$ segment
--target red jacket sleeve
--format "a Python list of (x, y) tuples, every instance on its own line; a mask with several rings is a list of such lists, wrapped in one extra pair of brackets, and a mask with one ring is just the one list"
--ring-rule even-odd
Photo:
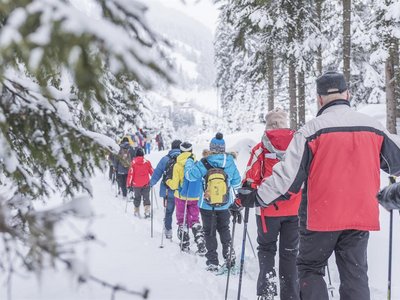
[(263, 150), (261, 144), (257, 144), (251, 151), (251, 155), (247, 164), (247, 165), (243, 181), (242, 182), (243, 184), (247, 182), (251, 184), (251, 187), (256, 188), (261, 184), (262, 180), (263, 172), (262, 167), (263, 169)]

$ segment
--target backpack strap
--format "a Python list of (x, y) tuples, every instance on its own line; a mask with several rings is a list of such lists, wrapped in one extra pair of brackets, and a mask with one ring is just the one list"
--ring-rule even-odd
[(207, 170), (209, 170), (213, 168), (214, 168), (208, 161), (206, 158), (202, 158), (201, 161)]

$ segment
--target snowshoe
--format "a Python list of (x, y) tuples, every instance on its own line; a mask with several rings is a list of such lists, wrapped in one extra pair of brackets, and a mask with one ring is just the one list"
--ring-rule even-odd
[[(225, 262), (219, 269), (216, 273), (216, 275), (227, 275), (229, 270), (228, 266)], [(233, 264), (230, 268), (230, 275), (235, 275), (239, 274), (240, 270), (238, 266), (234, 265)]]
[(189, 252), (190, 249), (189, 248), (190, 243), (189, 240), (190, 240), (188, 230), (186, 226), (184, 229), (183, 225), (180, 225), (178, 228), (177, 235), (180, 241), (179, 245), (182, 251), (187, 252)]
[(207, 264), (206, 271), (208, 271), (214, 273), (218, 272), (218, 271), (220, 267), (217, 265), (213, 264), (209, 264), (208, 266)]

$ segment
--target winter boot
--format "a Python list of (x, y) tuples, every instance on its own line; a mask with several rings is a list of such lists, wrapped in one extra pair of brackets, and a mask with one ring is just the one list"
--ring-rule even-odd
[(218, 272), (219, 268), (219, 266), (214, 264), (210, 264), (208, 265), (207, 266), (206, 271), (212, 272), (214, 273)]
[(166, 240), (167, 239), (172, 239), (172, 229), (164, 229), (165, 233)]
[(223, 252), (223, 256), (225, 260), (225, 264), (227, 268), (230, 268), (235, 266), (236, 258), (235, 250), (233, 249), (232, 248), (231, 258), (229, 257), (230, 255), (230, 246), (228, 247), (224, 247)]
[(205, 243), (204, 234), (203, 228), (202, 227), (200, 223), (196, 223), (192, 225), (192, 230), (195, 242), (197, 245), (198, 250), (196, 252), (197, 255), (203, 256), (205, 255), (207, 251)]
[(181, 250), (185, 252), (187, 252), (190, 250), (189, 245), (190, 247), (188, 228), (185, 226), (184, 228), (183, 225), (179, 225), (177, 234), (180, 241)]
[(134, 207), (134, 216), (139, 217), (140, 217), (140, 214), (139, 207)]
[(145, 213), (144, 211), (144, 217), (146, 218), (150, 218), (151, 214), (150, 213), (150, 207), (149, 205), (145, 205), (144, 208)]
[(274, 295), (263, 294), (265, 295), (261, 295), (257, 297), (257, 300), (274, 300)]

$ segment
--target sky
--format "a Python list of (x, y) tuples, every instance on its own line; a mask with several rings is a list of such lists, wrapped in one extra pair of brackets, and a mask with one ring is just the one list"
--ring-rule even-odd
[(165, 6), (173, 8), (180, 11), (193, 18), (200, 22), (206, 26), (214, 33), (216, 28), (216, 24), (218, 16), (218, 11), (217, 6), (212, 3), (212, 0), (156, 0), (161, 3)]

